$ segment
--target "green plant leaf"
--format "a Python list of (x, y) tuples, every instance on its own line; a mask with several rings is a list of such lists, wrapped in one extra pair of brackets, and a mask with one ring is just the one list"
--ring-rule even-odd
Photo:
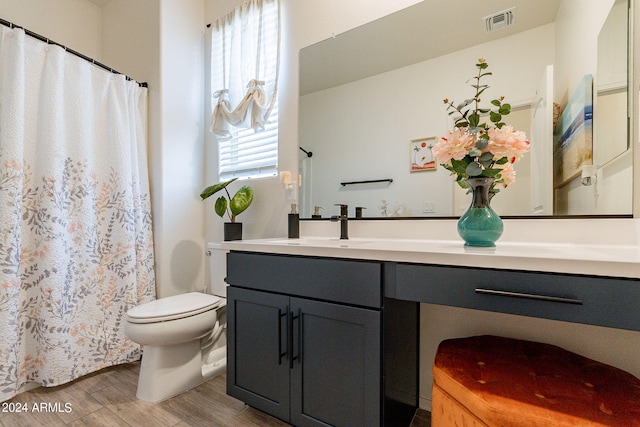
[(250, 206), (252, 202), (254, 197), (254, 193), (252, 188), (248, 186), (242, 186), (236, 193), (230, 201), (229, 205), (232, 215), (232, 222), (234, 221), (235, 217), (246, 210)]
[(491, 101), (491, 104), (496, 106), (500, 106), (501, 105), (501, 101), (497, 99), (495, 99)]
[(507, 103), (503, 104), (502, 104), (499, 109), (499, 113), (503, 115), (507, 115), (510, 114), (511, 110), (511, 105)]
[(500, 113), (495, 112), (491, 111), (493, 112), (490, 112), (490, 120), (495, 123), (497, 123), (501, 120), (502, 116)]
[[(481, 138), (476, 141), (475, 147), (481, 150), (484, 150), (488, 145), (488, 140), (483, 138)], [(484, 153), (487, 154), (491, 154), (489, 153)]]
[(479, 160), (482, 162), (488, 162), (490, 163), (493, 159), (493, 154), (489, 152), (486, 152), (481, 155)]
[(483, 170), (482, 169), (481, 165), (477, 162), (472, 162), (467, 165), (465, 172), (468, 175), (472, 177), (481, 175)]
[(468, 162), (469, 161), (452, 159), (451, 161), (452, 165), (452, 171), (459, 175), (465, 173)]
[(500, 174), (502, 170), (500, 169), (485, 169), (482, 173), (483, 176), (491, 177), (495, 177)]
[(225, 197), (221, 196), (216, 200), (214, 208), (216, 213), (216, 214), (222, 218), (223, 218), (225, 213), (226, 213), (227, 204), (227, 200)]
[(238, 179), (237, 178), (237, 177), (227, 181), (212, 185), (204, 189), (200, 195), (201, 199), (204, 200), (211, 196), (217, 192), (223, 189), (228, 185)]
[(473, 97), (472, 99), (468, 99), (461, 103), (456, 107), (458, 109), (456, 110), (461, 110), (472, 103), (474, 101)]
[(477, 157), (481, 156), (482, 152), (482, 150), (477, 148), (478, 147), (474, 147), (470, 149), (469, 150), (469, 155), (473, 157)]

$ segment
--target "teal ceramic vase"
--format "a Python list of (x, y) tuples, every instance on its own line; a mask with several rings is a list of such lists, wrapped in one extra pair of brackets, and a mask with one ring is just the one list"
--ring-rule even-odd
[(475, 178), (470, 178), (466, 180), (472, 191), (472, 199), (470, 207), (460, 218), (457, 226), (459, 235), (465, 242), (465, 246), (474, 247), (495, 247), (495, 243), (503, 233), (503, 224), (502, 220), (499, 216), (490, 206), (490, 197), (489, 190), (495, 178), (480, 177)]

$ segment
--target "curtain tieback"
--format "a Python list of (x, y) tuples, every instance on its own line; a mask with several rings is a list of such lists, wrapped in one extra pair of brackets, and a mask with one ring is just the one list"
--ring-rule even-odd
[(220, 89), (222, 90), (217, 90), (212, 94), (213, 98), (220, 98), (229, 93), (228, 89)]
[(265, 81), (263, 80), (251, 79), (247, 85), (247, 88), (253, 88), (257, 86), (263, 86), (265, 85)]

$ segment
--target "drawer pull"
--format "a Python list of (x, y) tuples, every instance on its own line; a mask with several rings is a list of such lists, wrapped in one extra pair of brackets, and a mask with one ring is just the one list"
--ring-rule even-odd
[(579, 299), (564, 297), (541, 295), (517, 292), (500, 290), (480, 288), (476, 288), (475, 292), (479, 294), (501, 296), (511, 297), (535, 300), (553, 302), (557, 302), (571, 304), (582, 305), (583, 301)]

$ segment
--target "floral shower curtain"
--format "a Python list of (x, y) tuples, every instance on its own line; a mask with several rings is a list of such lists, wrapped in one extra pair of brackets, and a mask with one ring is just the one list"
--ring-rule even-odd
[(1, 28), (0, 40), (0, 401), (12, 398), (28, 381), (48, 386), (59, 385), (101, 368), (138, 359), (141, 348), (124, 336), (125, 313), (131, 307), (156, 297), (146, 147), (146, 89), (120, 75), (104, 71), (54, 45), (50, 45), (25, 35), (22, 29)]

